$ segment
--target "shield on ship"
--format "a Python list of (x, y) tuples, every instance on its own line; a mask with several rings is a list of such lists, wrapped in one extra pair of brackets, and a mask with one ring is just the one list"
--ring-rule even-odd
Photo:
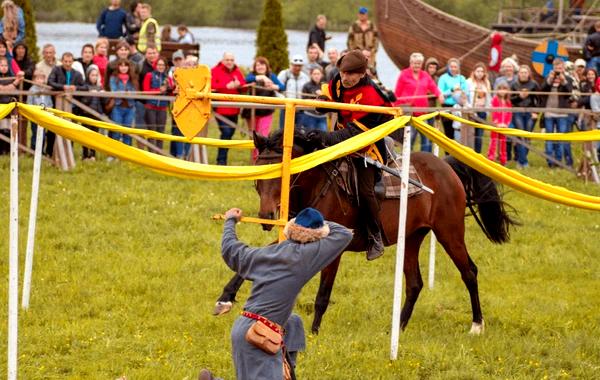
[(566, 62), (569, 58), (568, 52), (565, 46), (561, 44), (556, 40), (548, 40), (540, 43), (532, 53), (532, 66), (536, 73), (545, 77), (553, 70), (553, 66), (552, 62), (557, 58), (561, 58)]

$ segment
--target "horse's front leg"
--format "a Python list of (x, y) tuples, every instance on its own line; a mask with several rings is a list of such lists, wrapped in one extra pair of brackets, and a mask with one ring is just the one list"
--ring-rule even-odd
[(221, 295), (216, 302), (215, 307), (213, 311), (213, 315), (217, 316), (222, 315), (230, 311), (235, 301), (235, 297), (237, 293), (244, 281), (244, 279), (236, 273), (230, 281), (225, 286)]
[(319, 288), (315, 302), (315, 316), (313, 322), (311, 331), (315, 334), (318, 334), (323, 315), (326, 311), (329, 304), (331, 294), (340, 263), (341, 253), (334, 261), (321, 271), (321, 275)]

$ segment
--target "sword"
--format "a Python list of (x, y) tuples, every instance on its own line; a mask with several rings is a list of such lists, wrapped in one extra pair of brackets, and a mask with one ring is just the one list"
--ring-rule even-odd
[[(401, 173), (397, 170), (395, 170), (367, 156), (363, 156), (366, 163), (376, 167), (391, 174), (396, 177), (402, 179)], [(409, 177), (408, 179), (409, 183), (431, 194), (435, 194), (433, 190), (420, 182)]]

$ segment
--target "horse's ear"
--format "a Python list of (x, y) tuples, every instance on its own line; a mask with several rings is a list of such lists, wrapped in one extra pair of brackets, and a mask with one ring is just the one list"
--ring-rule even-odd
[(268, 140), (269, 139), (259, 134), (254, 131), (253, 134), (253, 139), (255, 147), (257, 148), (259, 152), (262, 152), (266, 147)]

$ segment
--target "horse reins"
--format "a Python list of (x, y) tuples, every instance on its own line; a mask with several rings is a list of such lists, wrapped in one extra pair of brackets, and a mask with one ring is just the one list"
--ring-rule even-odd
[[(319, 200), (323, 198), (331, 186), (334, 181), (333, 177), (337, 177), (339, 172), (336, 166), (329, 162), (323, 164), (321, 168), (324, 170), (327, 175), (327, 181), (322, 187), (318, 195), (310, 202), (308, 207), (315, 207)], [(257, 162), (259, 158), (260, 159), (275, 159), (283, 157), (283, 153), (275, 151), (270, 151), (265, 154), (260, 153), (257, 157)], [(344, 208), (342, 200), (338, 190), (337, 185), (334, 189), (336, 197), (343, 214), (347, 215), (348, 211), (347, 208)], [(295, 175), (290, 185), (290, 190), (293, 188), (296, 182), (302, 173), (302, 172)], [(333, 166), (333, 170), (331, 172), (326, 169), (327, 165)]]

